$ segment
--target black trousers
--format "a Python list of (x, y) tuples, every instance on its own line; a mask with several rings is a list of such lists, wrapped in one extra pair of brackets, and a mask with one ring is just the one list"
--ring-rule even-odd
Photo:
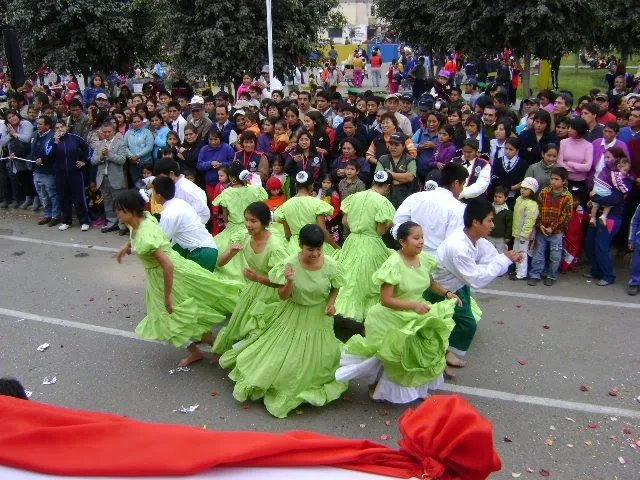
[(72, 204), (75, 209), (80, 224), (90, 224), (85, 194), (84, 173), (78, 170), (70, 173), (60, 172), (56, 172), (56, 186), (62, 214), (61, 217), (61, 222), (66, 224), (71, 225), (72, 221)]

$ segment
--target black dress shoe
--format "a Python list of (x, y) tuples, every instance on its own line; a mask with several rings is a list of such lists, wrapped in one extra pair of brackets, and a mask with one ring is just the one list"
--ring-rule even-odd
[(129, 229), (124, 228), (126, 229), (121, 229), (119, 230), (119, 234), (120, 236), (124, 236), (129, 234)]
[(109, 226), (110, 225), (104, 226), (106, 227), (101, 228), (101, 233), (106, 233), (113, 232), (119, 230), (119, 226), (117, 222), (113, 224)]
[(51, 220), (51, 218), (42, 217), (37, 223), (39, 225), (44, 225), (50, 222)]

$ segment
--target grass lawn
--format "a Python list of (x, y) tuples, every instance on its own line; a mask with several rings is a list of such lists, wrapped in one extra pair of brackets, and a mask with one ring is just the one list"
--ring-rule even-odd
[(589, 90), (594, 88), (598, 88), (602, 91), (607, 91), (607, 87), (604, 81), (604, 77), (607, 72), (606, 68), (597, 70), (580, 68), (576, 70), (574, 67), (561, 67), (559, 71), (558, 81), (561, 90), (566, 90), (571, 91), (576, 101), (580, 97), (588, 94)]

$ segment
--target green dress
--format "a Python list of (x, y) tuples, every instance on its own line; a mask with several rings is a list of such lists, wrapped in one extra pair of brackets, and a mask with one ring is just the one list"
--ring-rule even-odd
[(349, 195), (342, 203), (341, 210), (346, 214), (350, 232), (341, 249), (333, 256), (345, 273), (345, 286), (341, 288), (336, 301), (336, 309), (338, 314), (363, 322), (366, 315), (367, 310), (379, 301), (379, 289), (372, 284), (371, 279), (373, 275), (394, 251), (388, 249), (376, 231), (377, 223), (391, 223), (395, 214), (395, 209), (386, 197), (372, 190), (368, 190)]
[[(296, 196), (291, 198), (275, 210), (274, 215), (274, 219), (279, 222), (286, 221), (291, 232), (291, 236), (289, 240), (289, 249), (291, 253), (296, 253), (300, 251), (299, 242), (299, 232), (306, 224), (316, 224), (317, 216), (321, 215), (325, 216), (333, 213), (333, 207), (329, 204), (320, 199), (310, 196)], [(328, 255), (333, 255), (335, 251), (333, 247), (325, 242), (323, 248), (324, 253)]]
[[(247, 232), (244, 222), (244, 212), (247, 206), (254, 202), (265, 201), (268, 197), (267, 192), (261, 187), (248, 185), (240, 187), (231, 187), (224, 190), (213, 200), (212, 205), (226, 208), (228, 213), (226, 226), (224, 230), (214, 237), (219, 252), (224, 252), (233, 243), (231, 239), (237, 237), (238, 233), (243, 234)], [(242, 270), (247, 266), (242, 255), (236, 255), (232, 260), (223, 267), (216, 268), (217, 275), (224, 279), (232, 279), (243, 283), (247, 281), (242, 274)]]
[[(204, 334), (211, 331), (213, 325), (224, 321), (227, 314), (232, 312), (235, 307), (242, 284), (230, 281), (223, 282), (191, 260), (186, 259), (173, 249), (154, 217), (147, 213), (137, 230), (131, 232), (131, 247), (145, 267), (147, 315), (136, 328), (136, 334), (142, 338), (165, 341), (177, 347), (182, 347), (201, 339)], [(154, 251), (161, 249), (170, 259), (174, 268), (173, 275), (172, 298), (174, 313), (168, 314), (164, 304), (164, 281), (163, 270), (154, 256)]]
[[(231, 348), (233, 344), (243, 339), (259, 328), (256, 315), (262, 312), (265, 305), (279, 300), (277, 289), (262, 284), (257, 282), (249, 281), (245, 286), (240, 294), (236, 307), (227, 326), (221, 329), (216, 338), (211, 351), (216, 354), (222, 354)], [(232, 243), (242, 243), (245, 247), (235, 256), (243, 256), (249, 268), (260, 275), (267, 276), (270, 270), (284, 260), (288, 255), (287, 245), (282, 237), (271, 234), (262, 252), (256, 253), (251, 246), (251, 237), (250, 233), (239, 234), (237, 238), (232, 239)]]
[(341, 288), (343, 280), (339, 267), (333, 259), (325, 255), (323, 267), (312, 272), (301, 267), (297, 253), (287, 258), (268, 273), (272, 282), (281, 285), (286, 283), (283, 272), (286, 265), (291, 264), (296, 272), (291, 298), (266, 305), (262, 317), (266, 328), (225, 353), (220, 359), (220, 366), (233, 369), (228, 376), (236, 382), (233, 395), (239, 401), (263, 399), (267, 410), (274, 416), (283, 418), (303, 402), (316, 406), (321, 406), (339, 398), (347, 387), (347, 383), (335, 381), (334, 375), (340, 360), (341, 342), (333, 335), (333, 318), (325, 314), (326, 304), (331, 288)]
[[(390, 401), (394, 403), (405, 403), (426, 396), (428, 388), (434, 388), (442, 382), (442, 375), (446, 365), (445, 357), (448, 346), (448, 337), (455, 324), (452, 319), (455, 301), (449, 300), (432, 304), (429, 313), (419, 314), (411, 310), (395, 310), (378, 303), (369, 310), (365, 322), (366, 338), (358, 335), (351, 338), (345, 346), (340, 368), (336, 373), (336, 379), (344, 381), (353, 378), (368, 377), (371, 383), (378, 383), (373, 399)], [(373, 281), (378, 287), (386, 283), (394, 286), (394, 298), (425, 303), (421, 294), (430, 284), (430, 275), (437, 269), (435, 260), (424, 252), (419, 255), (420, 266), (412, 269), (405, 264), (400, 254), (396, 252), (390, 256), (373, 276)]]

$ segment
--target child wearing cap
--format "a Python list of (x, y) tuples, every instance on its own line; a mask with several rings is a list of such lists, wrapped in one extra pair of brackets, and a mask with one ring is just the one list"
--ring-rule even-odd
[(444, 101), (448, 103), (450, 102), (450, 98), (449, 93), (451, 89), (450, 80), (450, 72), (444, 70), (440, 70), (436, 78), (436, 82), (430, 92), (435, 98), (439, 98)]
[(282, 183), (278, 177), (272, 176), (267, 180), (265, 187), (267, 191), (269, 197), (266, 201), (266, 203), (269, 208), (271, 212), (274, 212), (278, 207), (284, 203), (287, 199), (282, 190)]
[[(546, 286), (551, 286), (555, 283), (561, 259), (564, 233), (572, 213), (573, 198), (566, 186), (569, 172), (563, 167), (556, 167), (551, 171), (550, 184), (540, 192), (538, 203), (539, 215), (536, 222), (535, 249), (533, 254), (532, 267), (529, 274), (528, 285), (535, 286), (539, 282), (544, 271), (548, 272), (544, 282)], [(549, 266), (546, 261), (547, 249), (549, 253)]]
[[(520, 196), (516, 199), (514, 208), (512, 226), (512, 236), (514, 240), (513, 249), (524, 254), (528, 252), (530, 242), (539, 212), (538, 204), (534, 198), (539, 188), (539, 184), (535, 178), (531, 177), (527, 177), (520, 183)], [(516, 265), (515, 271), (510, 272), (510, 280), (526, 280), (528, 265), (526, 260), (522, 262)]]

